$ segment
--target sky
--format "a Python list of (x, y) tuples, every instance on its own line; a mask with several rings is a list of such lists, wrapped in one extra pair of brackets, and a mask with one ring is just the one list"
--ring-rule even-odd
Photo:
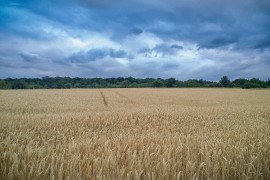
[(219, 80), (222, 76), (226, 75), (231, 79), (256, 77), (265, 80), (270, 79), (270, 0), (154, 0), (0, 0), (0, 78), (32, 78), (48, 76), (75, 77), (108, 77), (165, 78), (173, 77), (180, 80), (194, 79)]

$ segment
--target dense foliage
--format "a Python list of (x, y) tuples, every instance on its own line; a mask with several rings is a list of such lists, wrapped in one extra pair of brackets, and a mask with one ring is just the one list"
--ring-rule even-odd
[(30, 78), (25, 78), (15, 79), (9, 78), (0, 80), (0, 89), (44, 89), (81, 88), (130, 88), (153, 87), (190, 87), (229, 87), (252, 88), (270, 88), (270, 80), (266, 81), (263, 81), (256, 78), (248, 79), (237, 79), (231, 82), (227, 76), (223, 76), (219, 82), (202, 80), (191, 79), (186, 81), (181, 81), (174, 78), (164, 79), (158, 78), (156, 79), (152, 78), (148, 78), (142, 79), (130, 77), (126, 78), (121, 77), (115, 78), (84, 78), (56, 77)]

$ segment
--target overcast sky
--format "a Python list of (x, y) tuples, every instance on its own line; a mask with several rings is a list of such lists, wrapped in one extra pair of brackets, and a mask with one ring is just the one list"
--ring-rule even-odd
[(228, 75), (230, 79), (255, 77), (266, 80), (270, 77), (270, 0), (264, 0), (0, 0), (0, 78), (58, 76), (81, 77), (126, 77), (130, 76), (143, 78), (148, 77), (158, 78), (156, 77), (167, 78), (172, 77), (182, 80), (197, 78), (195, 79), (217, 80), (224, 75)]

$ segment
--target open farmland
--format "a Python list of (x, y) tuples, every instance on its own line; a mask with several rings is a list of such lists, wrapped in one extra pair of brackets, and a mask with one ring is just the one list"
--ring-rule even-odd
[(270, 90), (214, 89), (71, 89), (69, 90), (10, 90), (0, 91), (0, 179), (197, 179), (270, 179)]

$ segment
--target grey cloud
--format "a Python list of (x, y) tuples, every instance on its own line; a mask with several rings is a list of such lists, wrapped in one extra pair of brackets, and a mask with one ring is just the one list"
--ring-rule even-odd
[[(269, 34), (270, 24), (270, 0), (237, 0), (239, 1), (229, 0), (225, 1), (221, 0), (201, 0), (199, 4), (197, 0), (170, 0), (166, 1), (160, 0), (131, 0), (127, 1), (121, 0), (106, 0), (102, 1), (96, 0), (77, 0), (75, 1), (67, 0), (67, 2), (61, 1), (57, 2), (57, 6), (47, 1), (43, 2), (42, 6), (38, 6), (38, 2), (33, 3), (34, 5), (29, 5), (28, 11), (41, 15), (40, 17), (29, 17), (32, 18), (41, 18), (43, 22), (49, 19), (71, 27), (107, 32), (111, 33), (114, 41), (122, 41), (128, 35), (137, 35), (142, 33), (142, 29), (156, 34), (158, 37), (166, 39), (186, 40), (197, 44), (202, 48), (222, 48), (234, 43), (236, 49), (255, 48), (268, 48), (268, 40), (258, 39), (254, 39), (255, 41), (250, 42), (244, 37), (255, 35), (262, 35)], [(36, 29), (32, 32), (33, 27), (28, 29), (26, 26), (18, 27), (18, 24), (10, 29), (13, 33), (20, 34), (34, 38), (50, 38), (51, 36), (45, 33), (39, 33), (42, 29)], [(154, 25), (159, 22), (164, 22), (172, 25), (172, 27), (159, 27)], [(53, 8), (44, 11), (43, 4)], [(39, 19), (37, 19), (34, 26), (38, 26)], [(257, 42), (256, 45), (250, 46), (251, 42)], [(22, 24), (28, 24), (23, 21), (18, 20)], [(126, 27), (142, 27), (130, 29)], [(59, 7), (64, 10), (59, 13)], [(214, 24), (208, 28), (207, 24)], [(65, 12), (70, 13), (68, 18)], [(18, 1), (13, 2), (23, 4)], [(62, 28), (69, 29), (64, 26)]]
[(25, 51), (21, 52), (20, 51), (19, 55), (24, 61), (32, 63), (38, 60), (39, 58), (40, 57), (36, 54)]
[[(256, 76), (260, 78), (267, 79), (269, 75), (270, 30), (270, 0), (199, 0), (166, 0), (131, 0), (127, 1), (121, 0), (60, 0), (55, 2), (42, 0), (35, 1), (25, 0), (13, 0), (14, 4), (6, 9), (0, 9), (0, 47), (0, 67), (8, 67), (0, 73), (8, 75), (28, 73), (27, 69), (39, 70), (45, 75), (84, 76), (124, 76), (132, 75), (140, 77), (159, 77), (173, 76), (180, 79), (187, 78), (203, 78), (212, 80), (225, 74), (231, 77), (249, 77)], [(46, 42), (55, 42), (64, 41), (66, 37), (61, 36), (62, 31), (69, 37), (83, 39), (88, 37), (95, 33), (106, 34), (110, 41), (120, 45), (131, 37), (135, 39), (136, 35), (153, 34), (164, 43), (157, 45), (153, 48), (145, 48), (137, 52), (127, 52), (120, 50), (104, 48), (79, 51), (69, 56), (65, 50), (66, 46), (60, 47), (59, 51), (63, 48), (62, 56), (52, 54), (51, 50), (47, 51)], [(180, 44), (167, 44), (171, 40), (200, 46), (198, 51), (217, 51), (217, 54), (203, 56), (195, 62), (188, 61), (174, 62), (173, 56), (183, 49)], [(157, 61), (149, 64), (137, 58), (137, 54), (155, 57), (158, 53)], [(134, 61), (128, 61), (128, 69), (114, 58), (132, 58), (130, 54), (134, 54)], [(211, 59), (215, 65), (198, 66), (197, 70), (191, 71), (192, 67), (196, 67)], [(24, 45), (32, 42), (28, 40), (36, 40), (31, 46), (25, 47)], [(220, 57), (221, 50), (228, 50), (228, 54), (224, 54)], [(37, 49), (43, 55), (32, 53)], [(229, 56), (238, 53), (246, 56)], [(20, 39), (21, 43), (17, 44), (15, 39)], [(20, 2), (20, 7), (15, 4)], [(16, 37), (11, 39), (12, 34)], [(33, 70), (32, 73), (39, 75)], [(9, 44), (8, 48), (3, 48)], [(39, 44), (43, 47), (38, 48)]]
[(263, 39), (259, 40), (256, 44), (255, 42), (255, 48), (262, 49), (266, 48), (270, 48), (270, 35), (265, 36)]
[(122, 58), (127, 57), (127, 53), (126, 52), (122, 50), (118, 50), (110, 49), (109, 56), (113, 58)]
[(155, 52), (162, 53), (164, 55), (170, 54), (174, 54), (176, 52), (175, 49), (177, 48), (172, 48), (169, 46), (165, 44), (158, 44), (160, 45), (156, 45), (152, 50), (153, 51), (157, 51)]
[(6, 58), (4, 57), (0, 57), (0, 67), (12, 67), (12, 63), (8, 62)]
[(144, 48), (138, 51), (139, 54), (144, 54), (145, 57), (152, 57), (154, 54), (154, 57), (155, 55), (156, 57), (159, 52), (162, 56), (171, 55), (175, 55), (178, 51), (183, 49), (183, 47), (179, 45), (175, 44), (170, 45), (164, 44), (159, 44), (154, 47), (150, 49), (151, 48)]
[(166, 70), (177, 69), (179, 68), (179, 64), (178, 63), (171, 62), (163, 64), (162, 68)]
[(88, 5), (91, 7), (111, 7), (120, 6), (129, 7), (129, 9), (136, 7), (141, 7), (154, 8), (160, 10), (168, 11), (172, 9), (177, 9), (175, 10), (184, 9), (198, 11), (198, 10), (202, 11), (203, 9), (207, 14), (210, 10), (216, 13), (228, 10), (257, 11), (269, 11), (270, 7), (270, 2), (267, 0), (260, 0), (260, 2), (253, 0), (237, 0), (239, 1), (231, 0), (200, 0), (200, 2), (197, 0), (169, 0), (165, 1), (161, 0), (131, 0), (127, 1), (123, 0), (102, 0), (104, 1), (96, 0), (77, 0), (84, 5)]
[(69, 58), (72, 63), (86, 63), (92, 61), (96, 61), (102, 59), (106, 57), (115, 58), (123, 58), (128, 57), (128, 54), (123, 50), (117, 50), (110, 48), (112, 49), (103, 48), (105, 49), (91, 49), (86, 52), (82, 51), (77, 53), (72, 54)]
[(210, 48), (208, 49), (215, 48), (224, 47), (230, 45), (234, 43), (237, 43), (237, 37), (221, 36), (217, 37), (209, 35), (210, 37), (207, 36), (206, 38), (202, 39), (200, 43), (199, 44), (199, 48)]
[(139, 28), (134, 28), (130, 30), (130, 34), (134, 35), (138, 35), (144, 32), (143, 31), (143, 30)]
[(175, 44), (174, 44), (170, 46), (170, 48), (179, 49), (179, 50), (183, 49), (183, 47), (179, 45)]
[(126, 2), (123, 0), (101, 0), (103, 1), (97, 0), (80, 0), (78, 1), (84, 5), (99, 7), (103, 8), (105, 7), (109, 7), (116, 6), (120, 4)]

